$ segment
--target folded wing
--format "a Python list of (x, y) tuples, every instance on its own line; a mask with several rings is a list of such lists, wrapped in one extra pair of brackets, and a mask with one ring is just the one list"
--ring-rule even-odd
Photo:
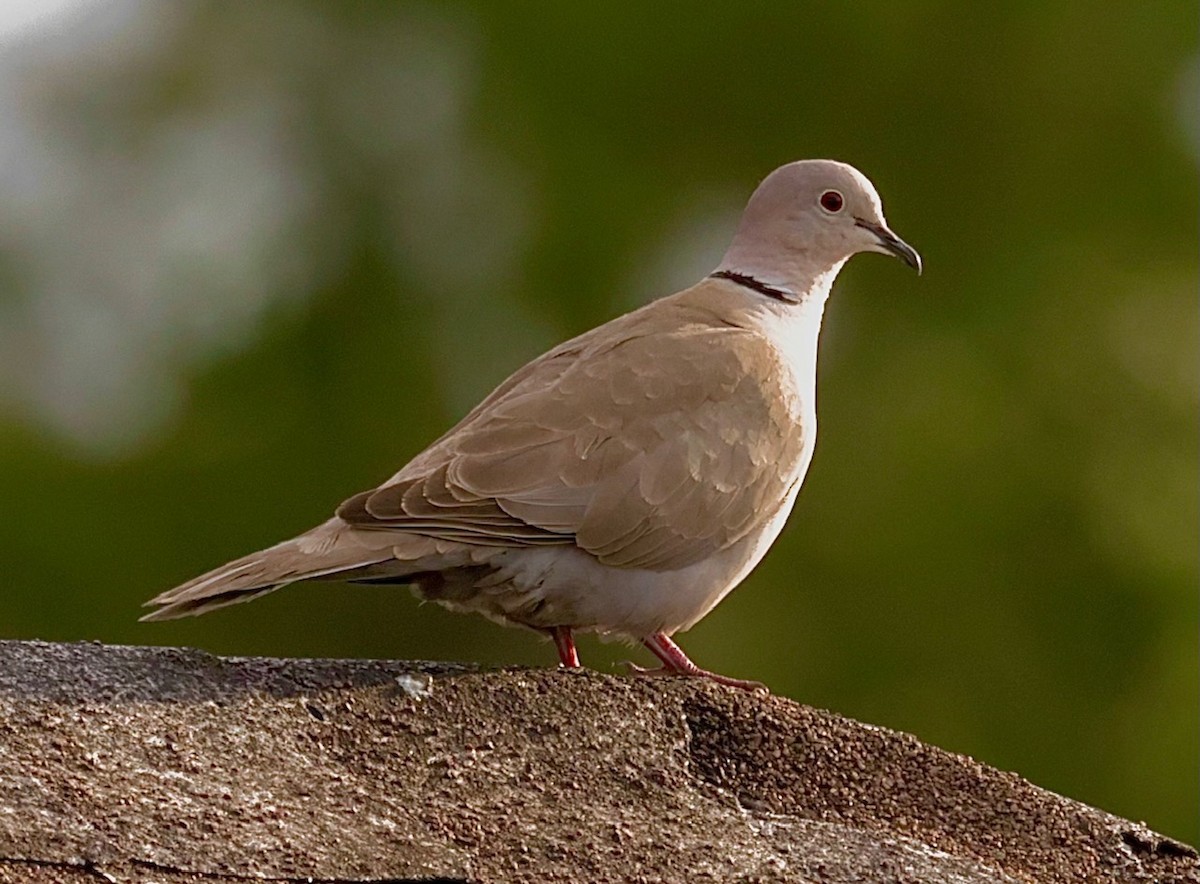
[(737, 542), (776, 513), (799, 469), (803, 440), (791, 378), (774, 347), (753, 332), (724, 325), (673, 323), (660, 328), (630, 329), (627, 335), (592, 341), (587, 336), (568, 343), (527, 366), (385, 485), (349, 499), (337, 515), (358, 528), (404, 531), (476, 546), (575, 545), (613, 567), (665, 570), (683, 568)]

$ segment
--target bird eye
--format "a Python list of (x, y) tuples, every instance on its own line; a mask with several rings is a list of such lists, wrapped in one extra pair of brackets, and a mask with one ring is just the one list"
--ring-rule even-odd
[(842, 194), (835, 190), (828, 190), (821, 194), (819, 202), (822, 208), (828, 212), (833, 213), (839, 212), (843, 208), (844, 200)]

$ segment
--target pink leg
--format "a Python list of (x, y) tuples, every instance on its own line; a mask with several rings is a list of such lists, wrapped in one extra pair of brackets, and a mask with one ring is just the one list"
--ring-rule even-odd
[(577, 668), (581, 665), (570, 627), (558, 626), (549, 630), (556, 646), (562, 667)]
[(653, 670), (648, 670), (629, 664), (634, 673), (649, 676), (665, 676), (672, 675), (705, 678), (720, 684), (746, 690), (767, 691), (767, 687), (760, 682), (737, 679), (720, 675), (700, 668), (689, 659), (679, 646), (663, 633), (656, 633), (641, 642), (662, 661), (663, 667)]

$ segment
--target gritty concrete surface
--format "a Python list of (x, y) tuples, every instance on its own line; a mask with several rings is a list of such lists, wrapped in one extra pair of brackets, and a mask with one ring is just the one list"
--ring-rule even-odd
[(618, 882), (1200, 882), (1197, 852), (1146, 829), (904, 735), (855, 722), (778, 697), (753, 695), (690, 680), (618, 678), (595, 673), (528, 670), (490, 671), (418, 662), (230, 659), (188, 650), (0, 641), (0, 884), (281, 881)]

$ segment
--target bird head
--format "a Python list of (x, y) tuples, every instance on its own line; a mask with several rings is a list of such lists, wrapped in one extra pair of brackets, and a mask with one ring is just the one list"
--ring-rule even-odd
[(719, 269), (750, 275), (767, 283), (802, 288), (840, 268), (847, 259), (860, 252), (876, 252), (895, 256), (920, 272), (922, 267), (920, 254), (887, 227), (877, 190), (863, 174), (848, 164), (826, 160), (805, 160), (781, 166), (764, 179), (749, 200), (735, 237)]

